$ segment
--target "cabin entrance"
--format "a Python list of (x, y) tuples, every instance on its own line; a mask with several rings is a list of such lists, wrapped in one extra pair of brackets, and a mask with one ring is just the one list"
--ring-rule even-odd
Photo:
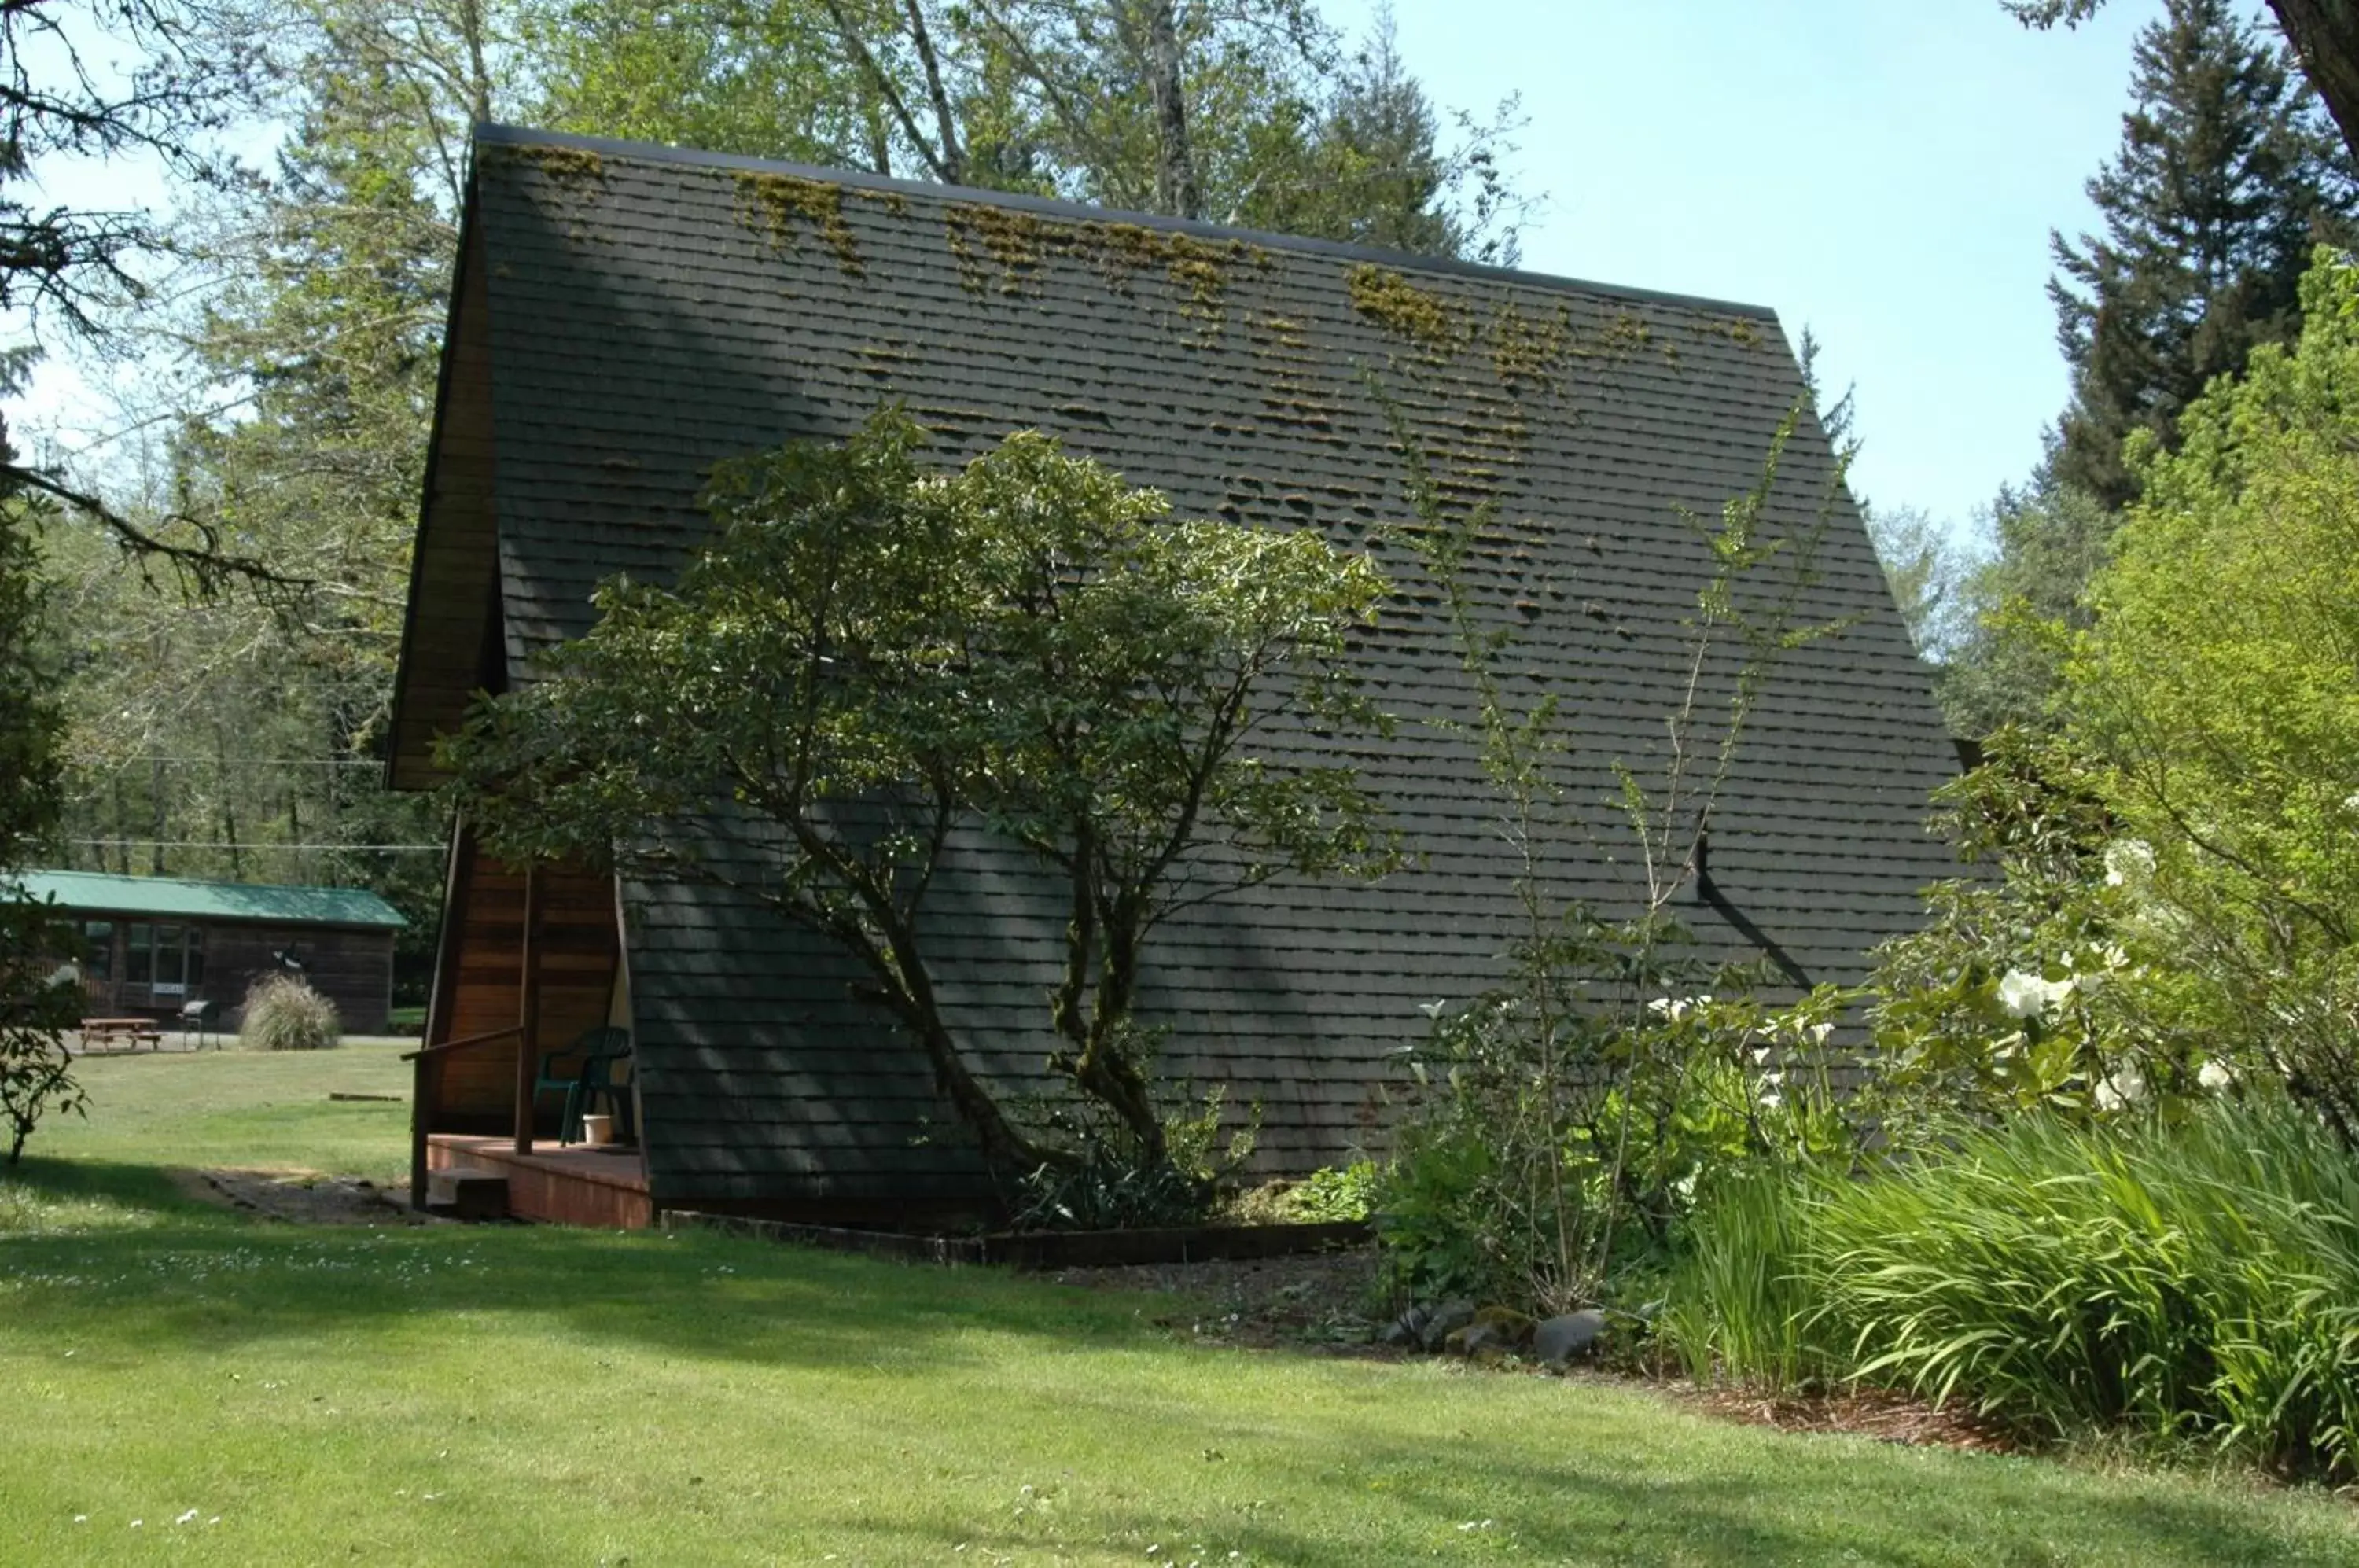
[[(575, 1224), (634, 1225), (650, 1224), (635, 1067), (629, 1054), (631, 1018), (615, 884), (610, 876), (560, 864), (508, 866), (479, 853), (462, 825), (453, 849), (426, 1044), (414, 1054), (412, 1199), (419, 1207), (479, 1176), (483, 1186), (504, 1181), (505, 1212), (518, 1217)], [(603, 1128), (583, 1125), (592, 1115), (609, 1118)]]

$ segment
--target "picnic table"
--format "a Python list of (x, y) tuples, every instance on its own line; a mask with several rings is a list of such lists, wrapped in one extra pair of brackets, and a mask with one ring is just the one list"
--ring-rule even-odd
[(143, 1043), (160, 1051), (162, 1029), (158, 1021), (146, 1018), (87, 1018), (81, 1020), (80, 1030), (82, 1047), (86, 1051), (102, 1044), (125, 1045), (135, 1050)]

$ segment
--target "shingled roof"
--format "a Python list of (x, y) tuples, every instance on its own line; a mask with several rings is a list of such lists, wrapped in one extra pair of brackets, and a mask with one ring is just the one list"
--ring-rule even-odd
[[(1177, 920), (1156, 942), (1146, 1011), (1169, 1029), (1169, 1070), (1262, 1107), (1264, 1163), (1296, 1170), (1336, 1159), (1381, 1122), (1386, 1052), (1427, 1028), (1420, 1003), (1469, 996), (1496, 978), (1515, 925), (1514, 858), (1468, 735), (1428, 722), (1471, 718), (1473, 702), (1433, 585), (1388, 528), (1407, 515), (1384, 398), (1408, 417), (1457, 504), (1496, 504), (1498, 524), (1468, 573), (1484, 615), (1512, 628), (1511, 691), (1561, 693), (1588, 837), (1549, 866), (1558, 891), (1627, 909), (1634, 855), (1612, 809), (1614, 760), (1658, 766), (1709, 553), (1692, 521), (1757, 483), (1773, 435), (1805, 387), (1776, 317), (1767, 310), (1017, 198), (701, 154), (487, 127), (480, 130), (398, 696), (393, 779), (408, 788), (432, 781), (431, 742), (477, 688), (527, 681), (536, 652), (587, 629), (592, 585), (617, 572), (658, 580), (676, 571), (705, 525), (693, 502), (714, 461), (794, 437), (842, 438), (889, 398), (929, 428), (946, 463), (1033, 426), (1170, 495), (1179, 513), (1321, 529), (1386, 567), (1397, 590), (1362, 657), (1372, 694), (1406, 722), (1358, 758), (1420, 859), (1379, 885), (1274, 886)], [(977, 1176), (915, 1053), (844, 994), (848, 967), (770, 916), (701, 887), (625, 885), (624, 898), (649, 1169), (657, 1202), (932, 1197), (971, 1190)], [(1798, 537), (1824, 526), (1799, 615), (1852, 624), (1787, 659), (1764, 696), (1714, 820), (1712, 877), (1738, 922), (1699, 902), (1680, 912), (1732, 950), (1767, 942), (1810, 980), (1857, 980), (1866, 949), (1917, 920), (1917, 889), (1949, 867), (1923, 828), (1928, 791), (1953, 771), (1952, 752), (1862, 526), (1838, 492), (1825, 437), (1806, 413), (1779, 468), (1767, 522)], [(945, 996), (976, 1053), (1013, 1079), (1042, 1056), (1059, 909), (990, 845), (974, 843), (932, 912)]]

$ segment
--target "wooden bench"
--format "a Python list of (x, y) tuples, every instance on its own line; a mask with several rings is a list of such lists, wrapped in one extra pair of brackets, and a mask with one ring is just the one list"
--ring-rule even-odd
[(86, 1051), (102, 1045), (112, 1046), (122, 1045), (135, 1050), (143, 1043), (153, 1049), (160, 1050), (162, 1028), (156, 1020), (145, 1018), (94, 1018), (82, 1019), (79, 1028), (82, 1048)]

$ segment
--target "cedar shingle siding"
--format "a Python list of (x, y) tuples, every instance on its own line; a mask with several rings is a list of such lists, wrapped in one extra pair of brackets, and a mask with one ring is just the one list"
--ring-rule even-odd
[[(1593, 836), (1551, 866), (1557, 888), (1627, 909), (1632, 852), (1611, 807), (1613, 758), (1658, 768), (1708, 554), (1691, 521), (1751, 486), (1802, 381), (1774, 315), (1763, 310), (1025, 201), (684, 153), (493, 129), (481, 136), (400, 698), (396, 780), (429, 780), (429, 740), (484, 679), (526, 680), (534, 652), (585, 630), (601, 578), (670, 574), (703, 525), (693, 498), (714, 460), (795, 437), (842, 438), (885, 399), (900, 399), (952, 463), (1031, 425), (1170, 495), (1179, 512), (1324, 530), (1386, 568), (1397, 592), (1362, 656), (1371, 692), (1404, 723), (1359, 759), (1422, 860), (1380, 885), (1274, 886), (1172, 922), (1155, 943), (1145, 1011), (1168, 1028), (1171, 1073), (1261, 1108), (1264, 1165), (1295, 1171), (1339, 1159), (1382, 1124), (1388, 1052), (1428, 1027), (1418, 1005), (1492, 984), (1514, 927), (1511, 855), (1469, 739), (1426, 722), (1473, 716), (1436, 590), (1386, 528), (1408, 516), (1375, 377), (1413, 422), (1455, 500), (1497, 503), (1498, 534), (1469, 571), (1485, 616), (1515, 626), (1510, 691), (1564, 696), (1582, 813)], [(625, 886), (624, 898), (650, 1177), (658, 1204), (728, 1202), (877, 1211), (975, 1193), (978, 1175), (916, 1053), (843, 993), (851, 967), (762, 912), (695, 887)], [(1949, 866), (1922, 827), (1928, 791), (1954, 770), (1951, 751), (1859, 520), (1838, 495), (1800, 614), (1857, 624), (1790, 657), (1764, 697), (1714, 822), (1711, 873), (1731, 905), (1813, 980), (1857, 980), (1866, 948), (1913, 923), (1918, 888)], [(1016, 858), (972, 844), (930, 914), (943, 994), (973, 1049), (1012, 1076), (1038, 1064), (1061, 912)], [(1807, 418), (1787, 451), (1769, 511), (1774, 528), (1812, 528), (1832, 469), (1824, 437)], [(490, 603), (502, 636), (486, 670), (470, 638)], [(1736, 942), (1716, 910), (1688, 899), (1684, 912), (1707, 935)], [(1727, 660), (1714, 665), (1706, 709), (1725, 702)]]

